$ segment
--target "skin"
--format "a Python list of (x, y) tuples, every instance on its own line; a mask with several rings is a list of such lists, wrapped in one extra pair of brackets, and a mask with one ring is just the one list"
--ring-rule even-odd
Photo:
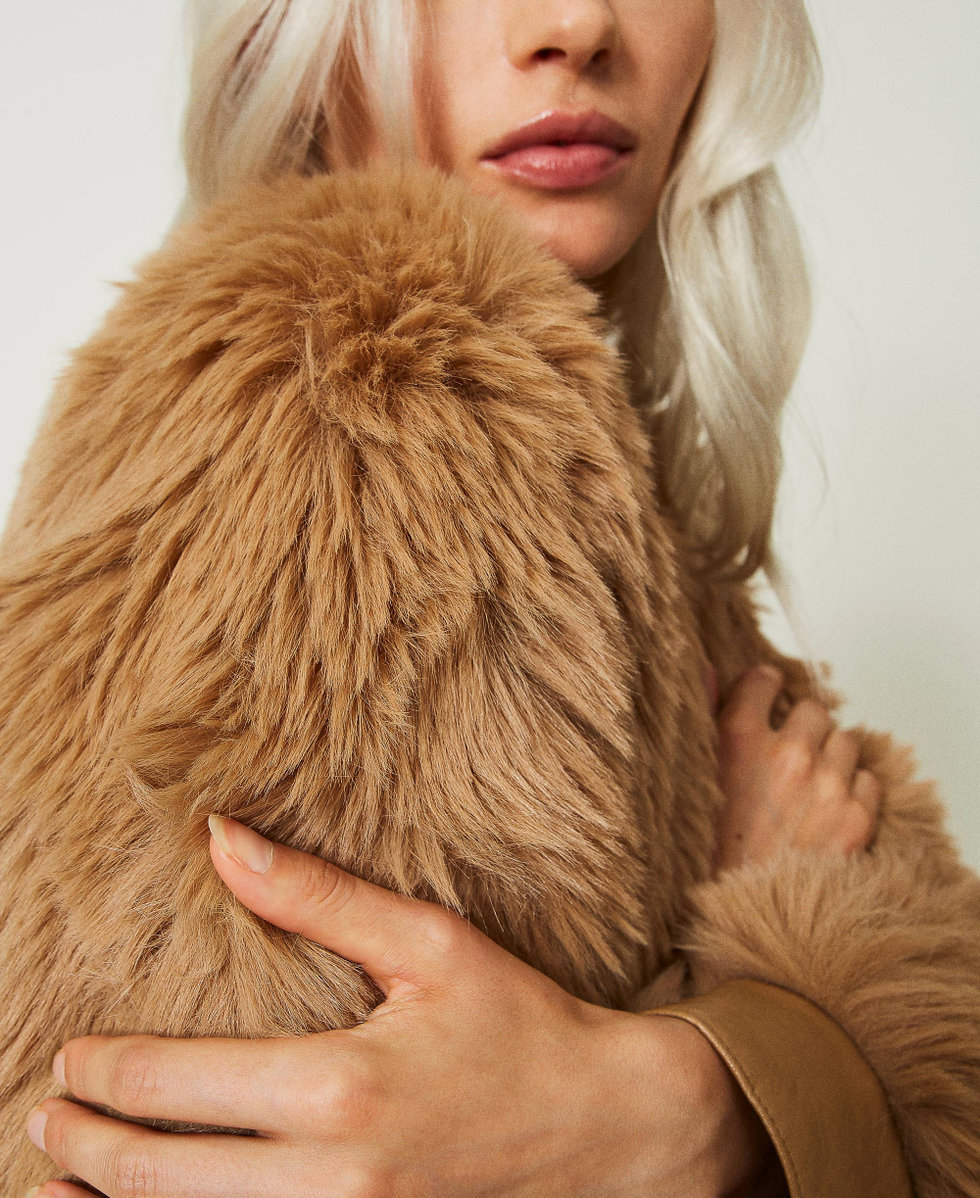
[[(528, 5), (524, 0), (432, 0), (432, 20), (424, 34), (419, 93), (418, 139), (421, 157), (464, 179), (473, 192), (497, 197), (519, 217), (530, 236), (585, 279), (598, 277), (620, 260), (651, 222), (672, 163), (678, 138), (708, 62), (714, 35), (714, 0), (542, 0)], [(626, 126), (638, 139), (627, 168), (598, 186), (556, 194), (504, 175), (483, 157), (487, 149), (528, 120), (553, 109), (596, 110)]]
[(882, 786), (871, 772), (857, 769), (860, 742), (854, 733), (837, 728), (827, 709), (813, 699), (796, 703), (778, 732), (771, 727), (770, 714), (783, 682), (779, 670), (762, 666), (746, 673), (737, 683), (719, 718), (719, 781), (728, 802), (719, 821), (715, 873), (749, 862), (765, 860), (787, 847), (802, 849), (834, 849), (844, 853), (860, 852), (870, 844), (877, 826)]
[[(79, 1101), (104, 1104), (129, 1115), (254, 1128), (258, 1137), (188, 1136), (156, 1132), (97, 1114), (76, 1102), (50, 1098), (31, 1114), (28, 1134), (57, 1164), (109, 1195), (277, 1196), (532, 1195), (762, 1196), (779, 1179), (772, 1144), (727, 1067), (701, 1033), (680, 1019), (612, 1011), (582, 1002), (443, 908), (386, 891), (314, 857), (266, 842), (233, 821), (215, 821), (209, 850), (217, 873), (243, 903), (271, 923), (308, 937), (361, 964), (387, 997), (362, 1025), (293, 1040), (255, 1041), (88, 1037), (69, 1042), (54, 1061), (54, 1079)], [(418, 134), (421, 157), (465, 179), (473, 191), (496, 196), (517, 215), (532, 237), (584, 279), (597, 279), (623, 257), (653, 218), (684, 122), (708, 61), (714, 32), (712, 0), (433, 0), (420, 74)], [(754, 669), (736, 687), (719, 714), (722, 786), (730, 801), (719, 828), (718, 869), (761, 860), (785, 845), (849, 852), (865, 849), (873, 834), (879, 797), (873, 780), (856, 769), (856, 742), (816, 703), (798, 704), (778, 734), (769, 720), (781, 679)], [(522, 123), (554, 108), (596, 109), (631, 129), (637, 148), (616, 176), (595, 186), (554, 193), (503, 175), (483, 158), (488, 147)], [(37, 1192), (44, 1198), (79, 1198), (87, 1192), (66, 1182), (49, 1182)]]

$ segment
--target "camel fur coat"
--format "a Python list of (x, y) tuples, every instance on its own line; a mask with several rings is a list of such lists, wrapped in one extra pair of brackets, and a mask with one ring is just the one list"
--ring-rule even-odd
[[(62, 379), (25, 470), (0, 558), (0, 971), (0, 1174), (6, 1196), (49, 1178), (51, 1165), (22, 1135), (28, 1109), (54, 1091), (49, 1062), (65, 1039), (95, 1031), (266, 1037), (356, 1024), (382, 997), (361, 969), (319, 946), (270, 927), (239, 905), (213, 872), (207, 849), (206, 814), (223, 812), (382, 885), (446, 904), (585, 1001), (638, 1011), (723, 992), (740, 995), (741, 1011), (782, 992), (840, 1037), (871, 1078), (919, 1198), (980, 1195), (980, 881), (959, 859), (931, 786), (915, 779), (908, 752), (867, 732), (861, 761), (884, 781), (882, 822), (870, 852), (856, 857), (795, 851), (710, 878), (718, 809), (714, 726), (702, 679), (710, 660), (725, 691), (748, 665), (767, 658), (788, 672), (784, 704), (814, 690), (810, 674), (764, 642), (746, 588), (699, 579), (680, 532), (657, 498), (655, 431), (633, 404), (592, 294), (527, 242), (505, 214), (431, 171), (287, 179), (218, 204), (178, 229), (148, 261)], [(820, 1140), (819, 1111), (844, 1102), (845, 1071), (798, 1084), (799, 1055), (786, 1045), (766, 1065), (800, 1091), (787, 1126), (816, 1095), (805, 1133)], [(831, 1194), (802, 1180), (784, 1152), (792, 1194)]]

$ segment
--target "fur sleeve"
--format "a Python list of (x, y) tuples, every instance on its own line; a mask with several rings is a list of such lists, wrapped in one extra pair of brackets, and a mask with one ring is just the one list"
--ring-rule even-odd
[[(51, 1055), (65, 1038), (92, 1031), (271, 1036), (359, 1022), (379, 997), (359, 968), (312, 944), (265, 927), (231, 899), (214, 876), (206, 854), (206, 813), (227, 812), (388, 887), (444, 902), (582, 998), (618, 1005), (659, 965), (670, 940), (651, 933), (650, 907), (666, 925), (677, 884), (667, 864), (649, 889), (650, 830), (637, 813), (636, 660), (631, 621), (670, 627), (670, 561), (656, 561), (644, 530), (640, 428), (632, 419), (614, 354), (605, 346), (592, 297), (485, 205), (467, 204), (436, 174), (409, 179), (299, 180), (213, 210), (146, 263), (101, 332), (79, 352), (39, 436), (5, 542), (0, 583), (0, 825), (6, 870), (0, 884), (0, 950), (5, 1012), (0, 1023), (1, 1173), (20, 1180), (21, 1120), (48, 1087)], [(642, 658), (658, 685), (664, 743), (681, 720), (670, 638)]]
[[(693, 889), (693, 917), (684, 938), (693, 966), (696, 992), (703, 993), (731, 978), (752, 978), (782, 986), (815, 1002), (848, 1033), (883, 1085), (898, 1128), (918, 1198), (959, 1198), (980, 1194), (980, 879), (961, 862), (933, 786), (917, 778), (911, 753), (884, 735), (863, 731), (862, 767), (872, 769), (883, 783), (882, 819), (870, 852), (854, 858), (790, 851), (766, 864), (741, 866)], [(790, 689), (796, 699), (813, 686), (801, 664), (783, 661), (760, 635), (750, 603), (740, 601), (705, 611), (705, 623), (719, 639), (716, 655), (726, 679), (753, 660), (768, 658), (786, 666)]]

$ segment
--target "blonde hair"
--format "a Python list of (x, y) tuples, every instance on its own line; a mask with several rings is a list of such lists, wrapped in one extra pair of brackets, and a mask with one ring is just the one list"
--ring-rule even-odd
[[(636, 398), (655, 428), (660, 489), (692, 546), (699, 568), (713, 576), (748, 577), (762, 566), (778, 584), (778, 569), (770, 542), (781, 464), (781, 413), (797, 371), (810, 322), (809, 286), (797, 231), (774, 166), (775, 158), (812, 112), (819, 89), (819, 63), (804, 0), (725, 0), (716, 4), (717, 31), (712, 57), (663, 196), (656, 223), (609, 277), (610, 310), (631, 365)], [(185, 118), (184, 145), (190, 210), (247, 181), (358, 164), (372, 135), (386, 158), (407, 161), (414, 157), (413, 61), (415, 3), (410, 0), (187, 0), (193, 53), (191, 92)]]

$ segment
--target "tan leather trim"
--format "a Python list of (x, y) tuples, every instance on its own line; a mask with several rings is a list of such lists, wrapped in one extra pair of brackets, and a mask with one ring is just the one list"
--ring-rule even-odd
[(913, 1193), (902, 1148), (881, 1082), (845, 1032), (817, 1006), (787, 989), (749, 979), (728, 981), (707, 994), (653, 1009), (653, 1013), (684, 1019), (699, 1029), (724, 1059), (763, 1122), (776, 1147), (793, 1198), (912, 1198)]

